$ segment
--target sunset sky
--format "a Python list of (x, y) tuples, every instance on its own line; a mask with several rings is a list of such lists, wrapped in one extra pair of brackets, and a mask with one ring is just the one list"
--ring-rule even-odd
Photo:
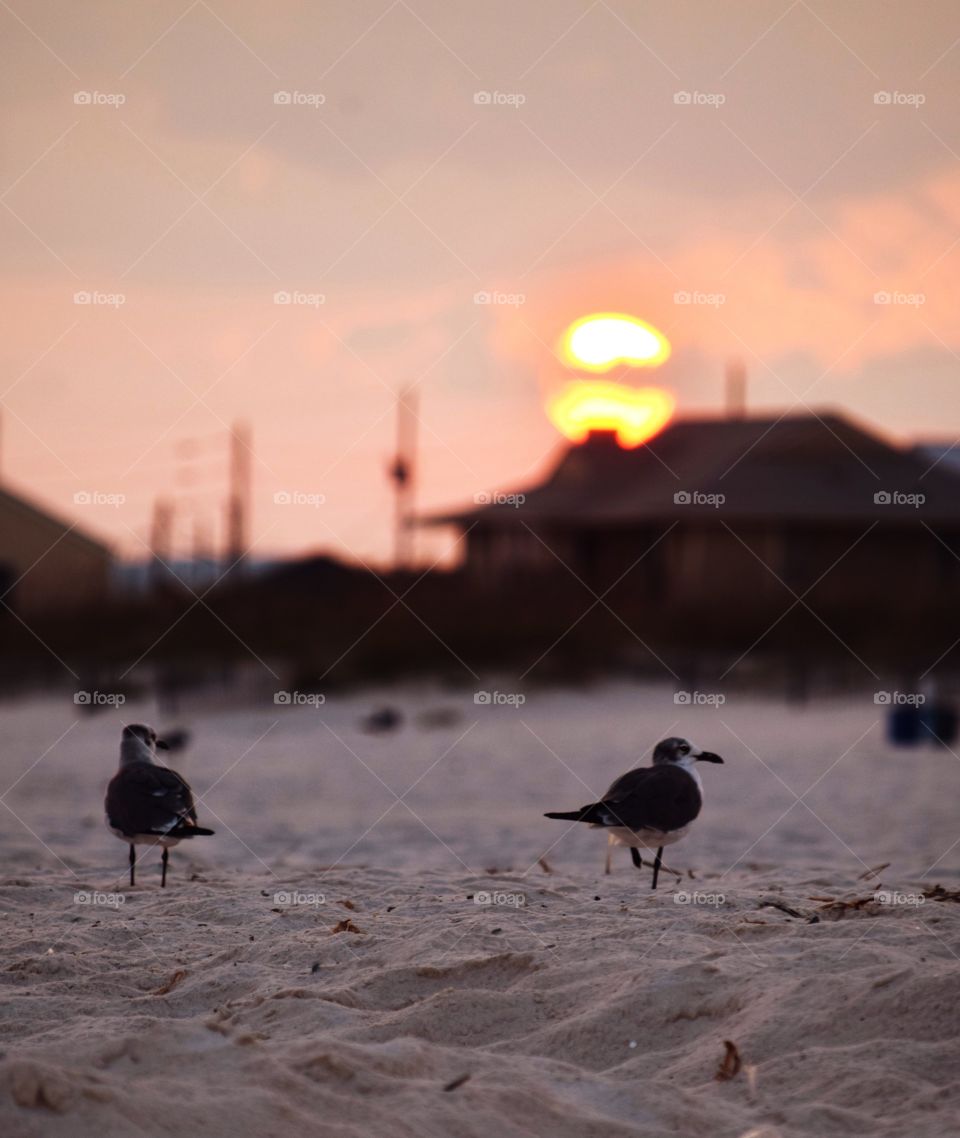
[[(560, 443), (543, 407), (562, 379), (554, 348), (569, 322), (591, 311), (631, 312), (664, 331), (674, 349), (665, 365), (626, 380), (667, 386), (681, 415), (719, 411), (725, 360), (745, 361), (751, 410), (837, 406), (901, 439), (960, 435), (960, 7), (952, 0), (915, 5), (881, 0), (634, 3), (624, 0), (461, 3), (457, 0), (135, 0), (0, 0), (5, 114), (2, 142), (2, 473), (8, 484), (140, 558), (154, 496), (171, 492), (181, 499), (179, 540), (185, 551), (194, 517), (217, 531), (229, 423), (249, 419), (255, 440), (254, 555), (325, 550), (383, 565), (390, 551), (391, 496), (385, 473), (393, 445), (395, 393), (416, 383), (421, 423), (420, 507), (436, 509), (530, 480)], [(276, 505), (280, 491), (323, 498), (322, 505)], [(122, 504), (74, 504), (78, 491), (123, 497)], [(427, 535), (419, 539), (424, 563), (444, 546)]]

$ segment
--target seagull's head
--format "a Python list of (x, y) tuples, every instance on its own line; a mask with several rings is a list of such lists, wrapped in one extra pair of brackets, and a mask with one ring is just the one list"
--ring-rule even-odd
[(703, 750), (686, 739), (678, 737), (669, 737), (659, 742), (654, 750), (652, 761), (654, 765), (671, 764), (691, 769), (696, 762), (703, 761), (714, 763), (723, 763), (723, 759), (717, 754)]
[(121, 739), (121, 761), (133, 762), (140, 761), (151, 762), (155, 760), (157, 749), (167, 749), (167, 745), (164, 741), (159, 739), (154, 729), (144, 724), (133, 724), (124, 726)]

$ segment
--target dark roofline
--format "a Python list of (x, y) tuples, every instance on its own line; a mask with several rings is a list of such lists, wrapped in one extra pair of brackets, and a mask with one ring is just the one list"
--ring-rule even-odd
[(7, 504), (24, 514), (41, 521), (46, 525), (60, 530), (62, 535), (67, 535), (113, 559), (113, 553), (110, 545), (91, 535), (74, 523), (67, 522), (36, 503), (5, 486), (0, 486), (0, 503)]
[[(823, 438), (833, 435), (868, 471), (872, 469), (857, 452), (882, 469), (884, 458), (910, 464), (917, 461), (909, 446), (897, 442), (840, 409), (831, 406), (803, 411), (774, 412), (730, 418), (714, 415), (678, 416), (646, 443), (629, 451), (619, 449), (611, 432), (595, 432), (583, 444), (560, 444), (560, 450), (538, 481), (531, 481), (514, 492), (526, 495), (525, 507), (517, 509), (497, 501), (420, 516), (417, 523), (426, 526), (455, 525), (465, 528), (480, 525), (508, 526), (538, 520), (583, 527), (595, 525), (628, 526), (641, 519), (652, 523), (661, 512), (657, 503), (648, 501), (635, 517), (608, 512), (606, 517), (596, 516), (592, 509), (586, 510), (573, 482), (573, 494), (567, 506), (556, 512), (557, 494), (566, 494), (566, 472), (581, 453), (593, 468), (596, 477), (620, 478), (651, 463), (646, 451), (664, 466), (663, 454), (673, 460), (673, 453), (688, 431), (710, 432), (718, 441), (739, 431), (745, 431), (743, 458), (748, 459), (770, 434), (802, 425), (816, 429)], [(810, 505), (796, 501), (777, 503), (757, 501), (739, 517), (758, 520), (840, 522), (852, 512), (839, 501)], [(960, 481), (956, 473), (944, 471), (945, 478), (935, 477), (926, 485), (943, 495), (945, 483), (950, 503), (945, 515), (960, 522), (960, 509), (953, 508), (952, 501), (960, 501)], [(684, 507), (683, 516), (689, 520), (710, 518), (713, 509), (701, 510), (692, 505)], [(897, 508), (886, 511), (885, 521), (893, 522), (901, 511)], [(676, 522), (676, 511), (665, 507), (662, 517)], [(944, 518), (942, 509), (925, 511), (927, 517)], [(867, 510), (856, 509), (852, 513), (869, 516)], [(710, 481), (709, 471), (704, 470), (699, 473)]]

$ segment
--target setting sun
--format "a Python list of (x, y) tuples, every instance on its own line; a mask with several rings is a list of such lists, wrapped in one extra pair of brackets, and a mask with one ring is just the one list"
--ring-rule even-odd
[(620, 384), (596, 380), (578, 380), (567, 384), (548, 404), (548, 414), (554, 425), (571, 441), (582, 442), (592, 430), (615, 430), (619, 444), (626, 448), (636, 447), (660, 431), (669, 420), (674, 408), (674, 400), (668, 392), (654, 387), (636, 389)]
[(570, 366), (596, 372), (605, 372), (618, 365), (654, 367), (662, 363), (670, 356), (671, 344), (660, 332), (644, 321), (629, 315), (613, 313), (603, 313), (588, 316), (575, 321), (565, 332), (560, 342), (559, 353), (564, 362)]

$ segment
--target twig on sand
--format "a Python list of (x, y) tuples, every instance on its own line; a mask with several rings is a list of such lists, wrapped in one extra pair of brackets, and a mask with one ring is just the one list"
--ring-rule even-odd
[(547, 861), (545, 857), (539, 857), (537, 863), (545, 874), (552, 874), (553, 870)]
[(162, 986), (153, 990), (150, 994), (159, 996), (169, 994), (188, 974), (187, 970), (180, 969), (174, 972), (170, 979)]
[(736, 1044), (729, 1040), (724, 1040), (725, 1053), (714, 1078), (719, 1081), (727, 1081), (734, 1078), (740, 1071), (742, 1066), (742, 1060)]
[(788, 915), (795, 918), (804, 918), (806, 914), (794, 909), (782, 902), (771, 899), (767, 899), (758, 903), (757, 908), (771, 907), (783, 912)]
[(857, 880), (864, 880), (872, 876), (878, 876), (881, 871), (889, 867), (891, 863), (887, 862), (871, 868), (867, 870), (858, 876)]
[(457, 1089), (471, 1079), (472, 1075), (468, 1072), (457, 1077), (444, 1085), (443, 1090), (445, 1092), (451, 1092)]

